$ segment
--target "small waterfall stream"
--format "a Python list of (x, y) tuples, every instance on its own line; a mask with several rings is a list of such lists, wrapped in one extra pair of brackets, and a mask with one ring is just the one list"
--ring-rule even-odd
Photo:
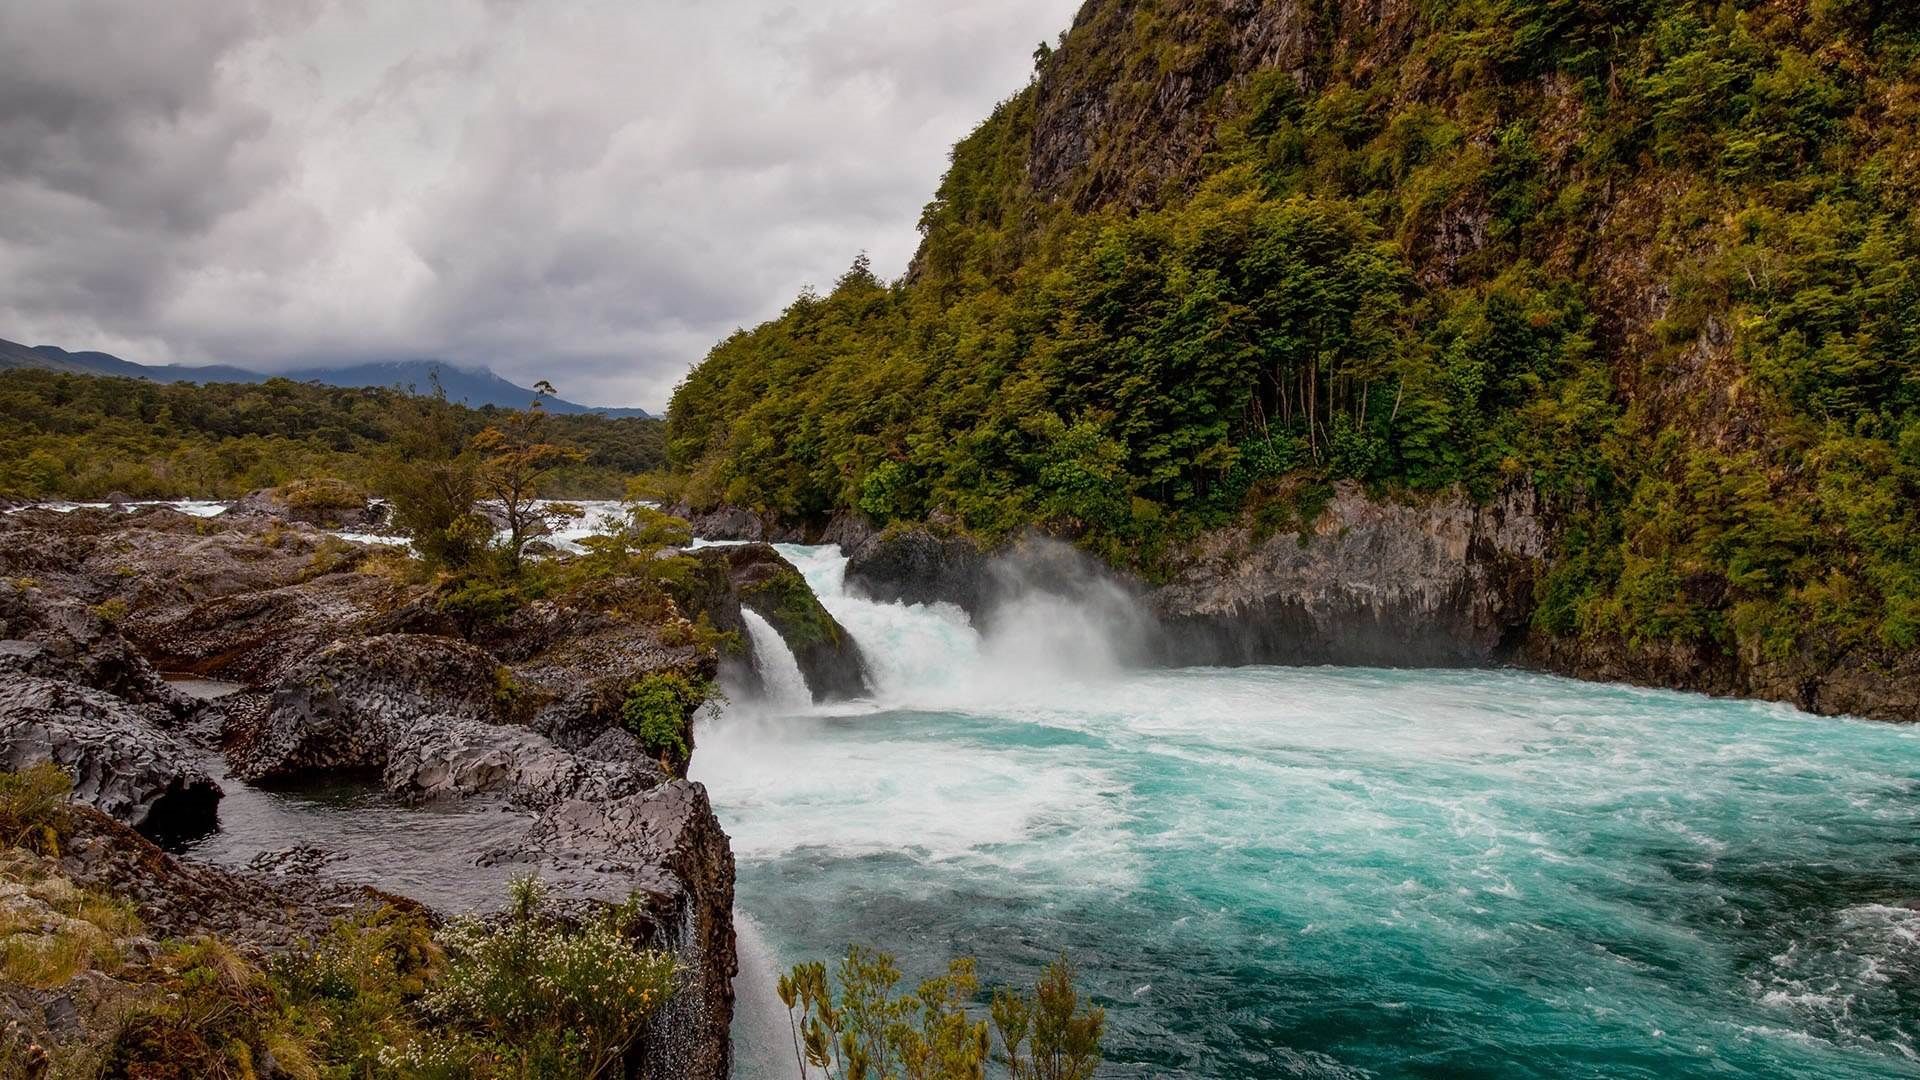
[(756, 668), (762, 682), (764, 699), (767, 705), (778, 710), (802, 710), (813, 704), (811, 692), (794, 655), (776, 629), (763, 617), (750, 609), (742, 608), (741, 612), (752, 647)]

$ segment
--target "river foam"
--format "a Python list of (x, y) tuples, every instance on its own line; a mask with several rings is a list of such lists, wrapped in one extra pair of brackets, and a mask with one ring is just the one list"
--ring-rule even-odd
[(735, 710), (706, 723), (696, 760), (740, 857), (740, 905), (760, 926), (773, 963), (831, 957), (853, 939), (896, 951), (911, 974), (931, 973), (953, 952), (976, 954), (989, 978), (1023, 978), (1064, 948), (1110, 1016), (1108, 1076), (1864, 1077), (1912, 1074), (1920, 1020), (1920, 916), (1905, 905), (1920, 898), (1920, 731), (1807, 716), (1783, 707), (1575, 682), (1524, 673), (1261, 668), (1142, 671), (1125, 666), (1125, 629), (1053, 596), (994, 614), (979, 633), (957, 609), (879, 604), (848, 593), (837, 549), (782, 547), (860, 644), (876, 674), (876, 701), (776, 715)]

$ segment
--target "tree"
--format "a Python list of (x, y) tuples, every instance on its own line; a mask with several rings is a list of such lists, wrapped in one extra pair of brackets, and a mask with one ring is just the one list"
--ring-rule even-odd
[[(519, 572), (525, 542), (548, 531), (554, 521), (579, 514), (578, 508), (538, 501), (539, 481), (552, 469), (584, 460), (584, 451), (547, 441), (547, 413), (537, 401), (526, 410), (509, 415), (502, 423), (489, 426), (473, 438), (469, 448), (480, 456), (477, 468), (478, 481), (485, 493), (499, 503), (507, 532), (504, 554), (509, 572)], [(551, 386), (542, 379), (543, 392), (550, 392)]]
[(492, 525), (474, 511), (482, 490), (473, 454), (462, 450), (465, 437), (458, 408), (449, 403), (436, 378), (432, 395), (402, 399), (392, 438), (381, 455), (378, 490), (392, 502), (394, 526), (411, 539), (416, 550), (431, 567), (461, 570), (475, 563), (485, 551), (492, 533)]

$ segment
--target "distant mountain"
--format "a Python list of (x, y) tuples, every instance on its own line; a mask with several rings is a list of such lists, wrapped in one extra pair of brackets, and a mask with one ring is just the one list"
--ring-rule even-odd
[(52, 345), (28, 346), (0, 339), (0, 370), (35, 368), (79, 374), (142, 378), (164, 382), (262, 382), (275, 377), (342, 387), (400, 387), (428, 393), (436, 375), (449, 400), (477, 407), (489, 405), (520, 409), (537, 400), (552, 413), (648, 418), (654, 415), (643, 409), (588, 406), (545, 395), (510, 382), (487, 369), (466, 368), (435, 360), (406, 360), (363, 364), (340, 368), (307, 368), (269, 374), (226, 365), (195, 366), (138, 364), (102, 352), (70, 352)]

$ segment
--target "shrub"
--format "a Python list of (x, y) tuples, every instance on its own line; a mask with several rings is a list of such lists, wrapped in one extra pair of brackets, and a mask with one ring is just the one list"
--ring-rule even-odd
[(668, 671), (651, 674), (631, 685), (621, 708), (622, 719), (626, 727), (637, 736), (650, 752), (677, 761), (683, 761), (691, 754), (685, 734), (692, 713), (714, 694), (711, 684), (689, 678), (677, 672)]
[(18, 772), (0, 773), (0, 841), (9, 846), (22, 847), (48, 854), (56, 854), (68, 828), (66, 806), (72, 791), (72, 779), (61, 767), (49, 762), (31, 766)]
[[(800, 964), (778, 980), (778, 993), (788, 1010), (796, 1067), (803, 1080), (816, 1068), (832, 1080), (903, 1076), (924, 1080), (974, 1080), (984, 1075), (993, 1050), (988, 1021), (972, 1020), (967, 1008), (979, 989), (972, 959), (952, 960), (945, 975), (922, 982), (912, 994), (893, 994), (902, 976), (890, 955), (854, 945), (837, 967), (831, 983), (823, 963)], [(1105, 1010), (1081, 1004), (1070, 963), (1063, 957), (1046, 968), (1032, 995), (1002, 988), (994, 993), (989, 1013), (992, 1030), (1000, 1035), (1001, 1057), (1013, 1080), (1088, 1080), (1099, 1062)]]
[(600, 1077), (623, 1061), (647, 1020), (672, 994), (677, 969), (671, 956), (638, 946), (626, 931), (638, 914), (637, 900), (610, 911), (586, 927), (570, 928), (540, 916), (544, 890), (536, 878), (526, 877), (513, 881), (511, 904), (503, 926), (472, 918), (451, 925), (440, 935), (450, 957), (443, 983), (427, 998), (427, 1013), (450, 1023), (477, 1029), (509, 1059), (540, 1066), (523, 1070), (532, 1075)]
[(274, 493), (289, 509), (310, 510), (357, 509), (365, 505), (367, 496), (357, 488), (342, 480), (325, 477), (293, 481), (276, 489)]

